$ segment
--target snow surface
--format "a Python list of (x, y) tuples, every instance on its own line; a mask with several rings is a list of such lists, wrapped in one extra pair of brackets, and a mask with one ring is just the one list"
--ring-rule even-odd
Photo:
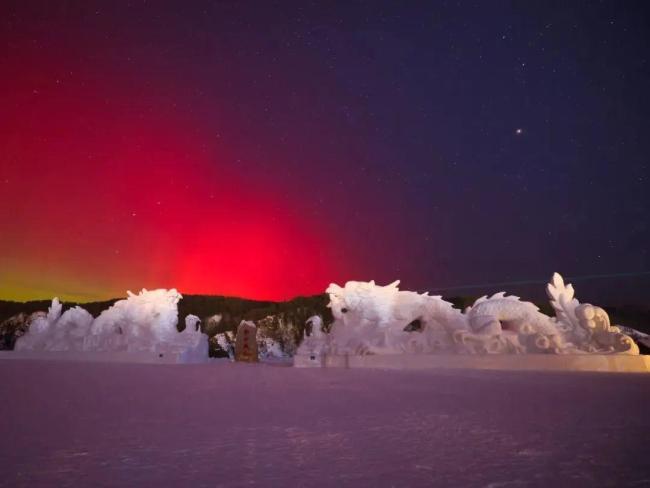
[(26, 361), (16, 359), (0, 362), (0, 434), (1, 486), (306, 486), (626, 486), (650, 483), (647, 442), (650, 431), (650, 375), (473, 371), (412, 371), (305, 369), (217, 361), (208, 364), (168, 365)]

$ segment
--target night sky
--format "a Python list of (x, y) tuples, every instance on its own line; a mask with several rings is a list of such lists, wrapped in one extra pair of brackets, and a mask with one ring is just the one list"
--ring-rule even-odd
[[(650, 46), (650, 7), (647, 2), (261, 2), (59, 1), (3, 1), (0, 10), (0, 298), (60, 297), (83, 300), (123, 296), (126, 289), (175, 287), (184, 292), (280, 299), (322, 292), (331, 281), (401, 279), (403, 288), (419, 290), (548, 278), (554, 270), (572, 276), (642, 273), (649, 270)], [(605, 289), (631, 296), (650, 280), (640, 277), (594, 280), (590, 297), (603, 298)]]

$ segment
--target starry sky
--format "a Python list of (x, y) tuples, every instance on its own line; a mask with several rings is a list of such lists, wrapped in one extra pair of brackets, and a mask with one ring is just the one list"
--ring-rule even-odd
[(493, 292), (492, 284), (547, 279), (554, 270), (574, 277), (601, 276), (584, 282), (590, 298), (629, 297), (648, 290), (650, 110), (650, 8), (646, 2), (463, 2), (360, 2), (48, 1), (2, 2), (0, 17), (0, 298), (18, 299), (59, 297), (83, 301), (124, 295), (125, 289), (176, 287), (182, 292), (278, 299), (322, 292), (331, 281), (401, 279), (404, 289), (470, 291), (472, 284)]

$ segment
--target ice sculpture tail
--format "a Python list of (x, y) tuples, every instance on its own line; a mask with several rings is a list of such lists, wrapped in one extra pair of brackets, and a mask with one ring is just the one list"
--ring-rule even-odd
[(550, 300), (551, 305), (555, 311), (558, 325), (575, 330), (579, 328), (578, 320), (576, 316), (575, 311), (579, 304), (578, 300), (574, 298), (575, 293), (572, 284), (565, 285), (563, 277), (557, 272), (553, 274), (546, 288), (547, 294)]

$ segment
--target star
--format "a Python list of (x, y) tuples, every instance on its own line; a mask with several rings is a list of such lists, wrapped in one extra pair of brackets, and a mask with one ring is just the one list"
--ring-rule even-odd
[(518, 128), (515, 130), (515, 134), (518, 135), (519, 135), (523, 134), (523, 130), (522, 128)]

